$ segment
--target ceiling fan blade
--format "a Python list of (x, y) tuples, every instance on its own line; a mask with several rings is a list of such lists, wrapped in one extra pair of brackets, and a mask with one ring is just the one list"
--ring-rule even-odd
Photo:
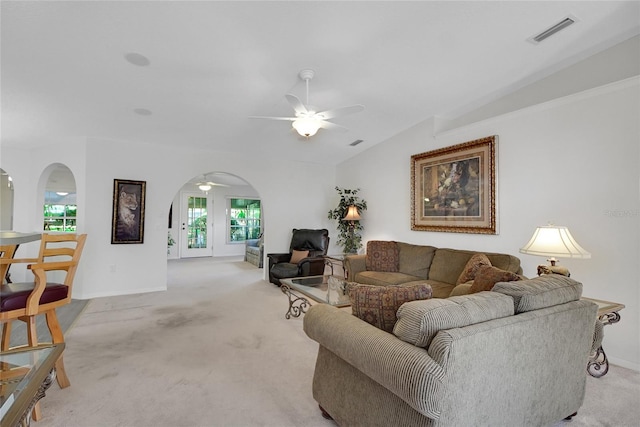
[(342, 107), (340, 107), (315, 114), (323, 119), (329, 119), (333, 118), (361, 112), (364, 110), (364, 106), (359, 104), (355, 105)]
[(286, 94), (285, 96), (289, 103), (297, 114), (308, 114), (308, 110), (300, 100), (299, 98), (292, 94)]
[(345, 132), (349, 129), (345, 127), (331, 122), (323, 120), (319, 122), (320, 128), (331, 130), (335, 130)]
[(249, 118), (256, 119), (260, 119), (279, 120), (294, 121), (298, 119), (295, 117), (282, 117), (262, 116), (249, 116)]

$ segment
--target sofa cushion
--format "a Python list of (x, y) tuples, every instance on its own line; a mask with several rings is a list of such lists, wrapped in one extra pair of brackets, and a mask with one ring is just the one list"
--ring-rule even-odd
[(476, 278), (476, 273), (480, 267), (485, 266), (491, 266), (491, 262), (485, 254), (481, 253), (478, 253), (471, 256), (458, 278), (455, 284), (457, 285), (468, 282)]
[(582, 284), (566, 276), (552, 274), (524, 280), (512, 282), (503, 282), (497, 283), (491, 291), (509, 295), (513, 298), (516, 313), (521, 313), (561, 304), (572, 301), (579, 300), (582, 293)]
[(455, 285), (460, 275), (467, 263), (474, 253), (470, 252), (444, 248), (440, 248), (436, 250), (429, 274), (429, 279), (435, 280), (441, 282), (449, 283)]
[(478, 268), (469, 293), (476, 293), (482, 291), (490, 291), (497, 282), (507, 282), (521, 280), (520, 276), (514, 273), (507, 271), (488, 265), (483, 265)]
[(299, 250), (292, 250), (292, 254), (291, 256), (290, 263), (295, 264), (299, 263), (303, 259), (308, 257), (309, 253), (308, 249), (303, 251)]
[[(450, 283), (455, 285), (460, 274), (471, 257), (478, 252), (472, 251), (441, 248), (437, 249), (429, 273), (429, 279)], [(508, 271), (516, 273), (521, 273), (520, 260), (516, 257), (511, 255), (486, 252), (483, 252), (489, 260), (492, 266)]]
[(367, 243), (366, 256), (366, 269), (370, 271), (391, 272), (399, 272), (399, 253), (397, 244), (393, 241), (370, 241)]
[(390, 333), (392, 332), (396, 321), (396, 313), (401, 305), (409, 301), (420, 300), (431, 298), (431, 289), (429, 285), (425, 284), (406, 286), (401, 285), (397, 286), (373, 286), (358, 284), (349, 288), (349, 295), (353, 314), (364, 321)]
[(436, 249), (435, 247), (431, 246), (418, 245), (400, 242), (397, 242), (399, 253), (399, 272), (425, 279), (429, 278), (429, 271)]
[(397, 320), (393, 332), (399, 339), (420, 347), (428, 348), (434, 336), (441, 330), (458, 328), (486, 321), (510, 316), (514, 314), (513, 299), (505, 294), (496, 299), (494, 292), (481, 292), (476, 294), (452, 297), (447, 299), (432, 299), (425, 301), (415, 301), (404, 304), (397, 310)]
[(371, 285), (382, 286), (396, 285), (408, 282), (419, 280), (420, 278), (408, 275), (404, 273), (396, 272), (363, 271), (356, 274), (354, 281), (359, 283)]
[[(457, 285), (451, 290), (449, 297), (465, 295), (467, 295), (471, 293), (471, 287), (473, 284), (473, 280), (471, 280), (471, 281)], [(435, 291), (434, 294), (435, 296)]]
[(513, 272), (517, 274), (522, 274), (522, 271), (519, 258), (515, 256), (507, 254), (496, 253), (492, 253), (484, 252), (490, 260), (492, 266), (496, 267), (503, 270)]

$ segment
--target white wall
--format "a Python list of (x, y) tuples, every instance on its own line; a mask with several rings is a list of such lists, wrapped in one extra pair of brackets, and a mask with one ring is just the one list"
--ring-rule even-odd
[[(621, 323), (605, 327), (605, 351), (614, 363), (640, 370), (640, 186), (639, 162), (640, 158), (640, 80), (636, 77), (465, 127), (434, 137), (432, 120), (428, 120), (339, 165), (336, 180), (339, 186), (360, 187), (369, 207), (362, 222), (365, 227), (364, 240), (389, 239), (436, 246), (510, 253), (521, 258), (525, 276), (535, 277), (537, 264), (546, 263), (546, 259), (520, 254), (519, 250), (530, 238), (536, 226), (552, 221), (556, 224), (568, 226), (577, 241), (593, 255), (588, 260), (560, 260), (572, 273), (572, 277), (583, 283), (585, 296), (625, 303)], [(491, 135), (498, 135), (498, 235), (477, 235), (410, 231), (410, 155)]]
[[(326, 212), (334, 202), (334, 167), (309, 163), (296, 163), (264, 160), (241, 153), (236, 154), (209, 150), (185, 150), (180, 147), (166, 147), (148, 144), (95, 139), (79, 142), (62, 143), (54, 149), (28, 151), (3, 149), (0, 166), (13, 176), (15, 186), (14, 229), (21, 231), (40, 231), (42, 224), (42, 197), (46, 180), (42, 181), (41, 174), (51, 163), (64, 163), (71, 169), (76, 180), (78, 200), (78, 231), (89, 233), (80, 268), (76, 277), (73, 293), (74, 298), (84, 299), (102, 296), (136, 293), (166, 289), (167, 261), (166, 241), (168, 207), (185, 182), (194, 176), (212, 171), (226, 172), (242, 177), (260, 194), (265, 222), (265, 252), (288, 251), (292, 228), (325, 228), (329, 225), (326, 218)], [(110, 244), (113, 182), (115, 178), (146, 181), (146, 204), (144, 244)]]

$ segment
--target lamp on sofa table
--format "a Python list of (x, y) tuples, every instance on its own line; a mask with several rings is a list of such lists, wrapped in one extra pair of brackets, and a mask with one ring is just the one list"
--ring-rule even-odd
[(348, 223), (348, 227), (349, 239), (353, 240), (355, 231), (355, 221), (361, 220), (357, 207), (354, 205), (349, 205), (347, 213), (342, 220)]
[(586, 259), (591, 258), (591, 254), (581, 247), (572, 236), (567, 227), (550, 224), (546, 226), (538, 226), (529, 242), (520, 249), (520, 253), (541, 256), (547, 256), (551, 265), (538, 265), (538, 275), (554, 273), (570, 276), (568, 269), (557, 265), (558, 261), (555, 257), (566, 258), (581, 258)]

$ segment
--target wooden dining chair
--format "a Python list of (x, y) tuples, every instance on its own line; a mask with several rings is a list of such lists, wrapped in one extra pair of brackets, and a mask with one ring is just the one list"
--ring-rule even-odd
[[(38, 259), (14, 259), (13, 262), (33, 262), (26, 267), (33, 272), (34, 278), (33, 282), (1, 284), (0, 289), (0, 323), (2, 323), (2, 336), (0, 346), (0, 350), (7, 351), (10, 347), (11, 327), (13, 321), (19, 320), (27, 323), (27, 332), (28, 344), (24, 347), (35, 347), (39, 345), (36, 330), (36, 317), (41, 314), (45, 315), (48, 328), (54, 344), (64, 342), (64, 336), (56, 315), (56, 308), (68, 304), (71, 300), (73, 281), (87, 236), (86, 234), (52, 234), (44, 233), (42, 237)], [(55, 365), (57, 381), (61, 388), (69, 387), (70, 383), (66, 373), (61, 355)], [(64, 271), (64, 281), (60, 283), (47, 280), (47, 273), (53, 271)]]
[(0, 284), (6, 282), (8, 270), (17, 248), (16, 245), (0, 245)]

